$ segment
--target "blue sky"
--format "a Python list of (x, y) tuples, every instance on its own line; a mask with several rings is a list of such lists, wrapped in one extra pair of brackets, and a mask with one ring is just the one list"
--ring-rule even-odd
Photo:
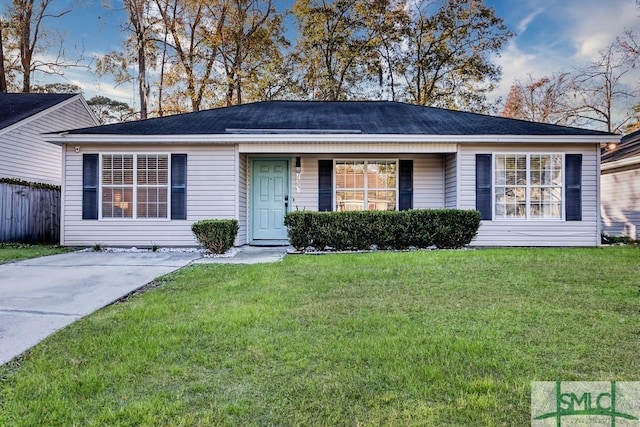
[[(501, 84), (493, 95), (505, 97), (514, 78), (525, 79), (528, 73), (538, 77), (555, 72), (570, 71), (574, 68), (597, 58), (599, 52), (627, 28), (640, 32), (640, 9), (634, 0), (486, 0), (486, 4), (495, 8), (497, 14), (515, 34), (496, 61), (502, 68), (503, 74)], [(114, 49), (120, 49), (125, 37), (120, 28), (126, 17), (121, 8), (121, 0), (111, 0), (111, 9), (102, 8), (100, 0), (82, 0), (80, 5), (75, 4), (71, 13), (58, 20), (48, 21), (63, 31), (67, 50), (71, 55), (83, 52), (86, 57), (102, 54)], [(100, 79), (80, 70), (68, 70), (65, 75), (67, 80), (81, 86), (87, 99), (98, 93), (127, 102), (133, 103), (134, 86), (130, 85), (116, 87), (106, 78)], [(635, 70), (625, 78), (628, 85), (640, 85), (640, 70)], [(54, 5), (72, 3), (71, 0), (55, 0)], [(279, 0), (289, 5), (290, 0)], [(35, 80), (43, 80), (40, 75)]]

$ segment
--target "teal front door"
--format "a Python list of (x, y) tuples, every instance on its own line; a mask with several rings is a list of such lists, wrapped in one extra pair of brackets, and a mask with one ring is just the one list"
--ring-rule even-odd
[(289, 202), (289, 177), (287, 160), (253, 160), (252, 167), (252, 234), (253, 240), (284, 240), (288, 238), (286, 229), (284, 225), (284, 216), (287, 211)]

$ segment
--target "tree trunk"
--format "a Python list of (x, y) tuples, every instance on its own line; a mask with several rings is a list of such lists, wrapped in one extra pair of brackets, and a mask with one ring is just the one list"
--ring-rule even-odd
[(23, 85), (22, 92), (26, 93), (30, 92), (30, 88), (31, 66), (33, 50), (31, 48), (31, 22), (33, 11), (33, 0), (22, 2), (22, 6), (26, 9), (22, 12), (20, 27), (20, 54), (23, 76)]
[(164, 32), (163, 49), (161, 65), (160, 74), (160, 78), (158, 96), (158, 114), (160, 118), (164, 115), (163, 108), (163, 102), (164, 80), (165, 68), (166, 64), (167, 44), (168, 31), (165, 24)]
[(6, 79), (6, 72), (4, 64), (4, 60), (3, 37), (3, 27), (4, 23), (0, 19), (0, 93), (5, 93), (8, 91)]
[(139, 72), (138, 76), (139, 84), (140, 106), (140, 115), (141, 119), (147, 119), (147, 101), (148, 91), (146, 73), (146, 63), (144, 43), (145, 42), (144, 37), (138, 37), (138, 60)]

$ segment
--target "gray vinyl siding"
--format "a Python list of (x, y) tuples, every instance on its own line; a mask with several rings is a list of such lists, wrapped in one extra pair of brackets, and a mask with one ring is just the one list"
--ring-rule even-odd
[(55, 106), (44, 112), (24, 120), (13, 127), (5, 133), (0, 134), (0, 176), (34, 182), (38, 182), (57, 185), (61, 185), (62, 157), (62, 152), (59, 146), (47, 142), (42, 138), (41, 133), (51, 132), (83, 127), (94, 126), (96, 123), (80, 99), (75, 99), (65, 105)]
[[(191, 231), (191, 225), (196, 221), (206, 219), (234, 219), (236, 214), (236, 153), (233, 146), (188, 146), (170, 147), (165, 145), (149, 146), (135, 146), (131, 145), (116, 147), (82, 145), (79, 153), (75, 153), (74, 146), (65, 146), (65, 158), (66, 178), (63, 192), (64, 202), (62, 244), (68, 246), (90, 246), (96, 244), (107, 246), (128, 246), (147, 247), (152, 245), (167, 246), (196, 246), (197, 242)], [(187, 220), (116, 219), (82, 220), (82, 157), (83, 153), (187, 153)]]
[(582, 221), (546, 220), (504, 220), (482, 221), (477, 237), (471, 243), (476, 246), (598, 246), (600, 238), (598, 234), (598, 147), (594, 144), (555, 146), (535, 145), (510, 145), (506, 143), (500, 146), (461, 145), (459, 151), (459, 194), (458, 207), (462, 209), (475, 209), (475, 155), (494, 153), (558, 153), (583, 155), (582, 180)]
[(299, 191), (296, 185), (295, 171), (292, 170), (291, 190), (292, 194), (292, 210), (307, 210), (316, 211), (318, 207), (318, 159), (373, 159), (377, 158), (392, 159), (412, 159), (414, 163), (414, 175), (413, 184), (414, 188), (413, 201), (413, 208), (444, 208), (444, 181), (443, 162), (441, 154), (395, 155), (365, 154), (354, 154), (337, 155), (327, 154), (307, 154), (301, 157), (301, 171)]
[[(330, 159), (332, 155), (305, 155), (301, 157), (301, 170), (299, 186), (296, 181), (295, 169), (292, 173), (291, 201), (292, 205), (291, 208), (293, 211), (300, 210), (305, 210), (318, 211), (318, 159)], [(295, 168), (295, 163), (293, 167)]]
[(400, 156), (400, 159), (410, 158), (414, 160), (413, 193), (413, 208), (419, 209), (444, 208), (444, 176), (442, 154), (426, 154), (428, 155), (404, 156)]
[(626, 170), (617, 170), (603, 171), (601, 177), (601, 197), (602, 205), (601, 212), (603, 233), (614, 236), (627, 236), (636, 239), (640, 238), (640, 171), (637, 164)]
[(239, 166), (238, 170), (239, 176), (239, 189), (238, 196), (239, 212), (238, 216), (239, 226), (238, 238), (236, 243), (239, 245), (243, 245), (247, 243), (248, 239), (248, 213), (247, 209), (248, 205), (248, 183), (247, 154), (239, 154)]
[(457, 208), (457, 199), (456, 195), (457, 191), (457, 155), (455, 154), (444, 154), (444, 166), (445, 170), (444, 177), (445, 206), (445, 208)]

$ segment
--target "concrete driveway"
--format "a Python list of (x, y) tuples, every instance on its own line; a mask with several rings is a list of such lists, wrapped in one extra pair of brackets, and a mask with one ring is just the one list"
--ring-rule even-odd
[(75, 252), (66, 254), (50, 256), (8, 264), (0, 265), (0, 365), (21, 354), (55, 331), (143, 286), (157, 277), (175, 271), (202, 255), (198, 253), (141, 253)]

